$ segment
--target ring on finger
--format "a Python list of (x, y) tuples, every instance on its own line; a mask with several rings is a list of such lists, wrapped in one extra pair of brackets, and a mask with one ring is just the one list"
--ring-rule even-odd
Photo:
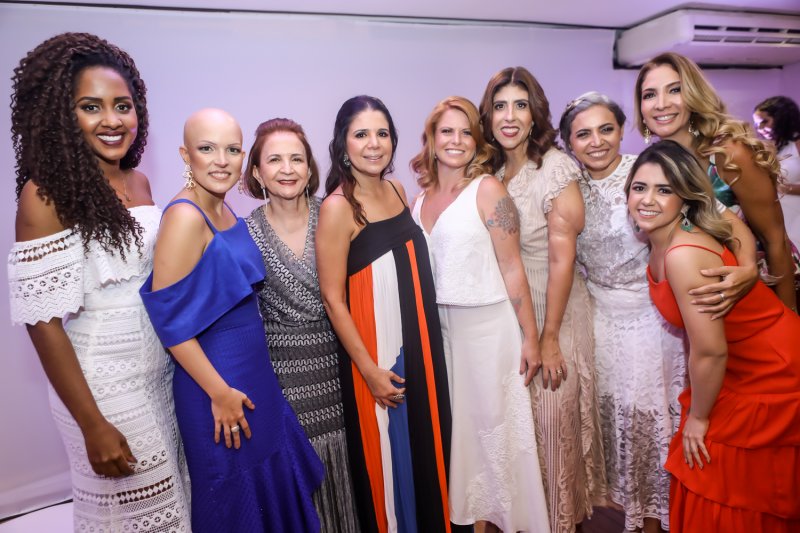
[(233, 425), (235, 426), (231, 426), (230, 431), (233, 434), (235, 434), (239, 432), (240, 430), (240, 426), (238, 425)]
[(720, 299), (720, 303), (724, 302), (725, 298), (725, 296), (723, 292), (721, 290), (719, 293)]
[(556, 374), (560, 376), (563, 374), (563, 370), (559, 368), (559, 369), (556, 370)]
[(405, 398), (405, 394), (401, 393), (399, 393), (390, 397), (390, 400), (395, 401), (400, 401), (404, 399)]

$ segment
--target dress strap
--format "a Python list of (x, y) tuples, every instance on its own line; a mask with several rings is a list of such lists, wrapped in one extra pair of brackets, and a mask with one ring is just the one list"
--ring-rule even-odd
[[(204, 211), (198, 205), (191, 201), (187, 199), (179, 198), (169, 203), (164, 209), (162, 213), (162, 219), (164, 214), (171, 206), (180, 203), (185, 203), (191, 205), (197, 209), (201, 214), (205, 220), (207, 224), (214, 234), (218, 233), (218, 231)], [(234, 212), (231, 210), (232, 214)], [(230, 210), (230, 207), (227, 208)]]
[(673, 250), (677, 248), (684, 247), (689, 247), (702, 249), (717, 255), (721, 258), (723, 258), (722, 253), (718, 252), (706, 247), (701, 245), (691, 244), (680, 244), (669, 248), (664, 255), (664, 275), (666, 275), (666, 256)]
[(406, 204), (406, 203), (401, 196), (394, 185), (390, 180), (386, 180), (391, 186), (403, 205), (407, 207)]
[(228, 209), (234, 217), (236, 219), (238, 219), (239, 218), (233, 210), (228, 203), (223, 200), (223, 202), (224, 206), (228, 208)]

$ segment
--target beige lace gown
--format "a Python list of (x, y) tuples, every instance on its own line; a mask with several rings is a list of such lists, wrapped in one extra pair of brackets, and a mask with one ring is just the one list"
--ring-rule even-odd
[[(576, 269), (573, 284), (561, 327), (559, 341), (567, 366), (568, 377), (556, 391), (543, 390), (540, 374), (530, 385), (537, 440), (540, 444), (540, 457), (552, 533), (575, 531), (575, 525), (591, 514), (592, 504), (602, 504), (605, 499), (605, 478), (599, 412), (595, 387), (594, 343), (592, 332), (592, 308), (586, 284)], [(538, 327), (541, 333), (545, 317), (548, 274), (548, 230), (546, 217), (552, 207), (552, 202), (570, 182), (579, 179), (580, 171), (568, 155), (552, 147), (545, 155), (540, 169), (529, 160), (518, 174), (505, 183), (519, 211), (521, 226), (521, 253), (531, 290)], [(504, 178), (506, 168), (501, 168), (496, 175), (500, 180)]]

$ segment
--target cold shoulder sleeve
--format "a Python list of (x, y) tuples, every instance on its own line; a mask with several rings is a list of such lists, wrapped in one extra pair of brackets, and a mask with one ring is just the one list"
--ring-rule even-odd
[(562, 152), (553, 148), (544, 157), (542, 170), (547, 182), (546, 190), (542, 202), (542, 207), (544, 214), (548, 214), (552, 209), (552, 201), (560, 195), (570, 182), (578, 180), (581, 175), (580, 170), (574, 161), (568, 156)]
[(39, 322), (46, 322), (54, 318), (62, 318), (69, 314), (78, 312), (84, 303), (84, 271), (85, 253), (80, 235), (71, 228), (52, 235), (29, 241), (15, 243), (8, 255), (8, 272), (11, 318), (15, 324), (28, 324), (33, 325)]
[(139, 292), (155, 330), (164, 346), (171, 347), (198, 336), (226, 313), (254, 292), (254, 285), (264, 280), (266, 274), (260, 252), (251, 238), (244, 222), (240, 219), (235, 229), (228, 232), (217, 234), (191, 272), (173, 284), (154, 291), (152, 287), (152, 272)]

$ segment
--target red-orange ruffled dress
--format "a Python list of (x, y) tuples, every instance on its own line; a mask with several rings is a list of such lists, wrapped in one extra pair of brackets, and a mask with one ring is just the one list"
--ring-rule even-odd
[[(749, 293), (737, 303), (724, 320), (728, 349), (727, 366), (721, 390), (709, 417), (710, 423), (705, 442), (712, 461), (701, 470), (695, 466), (691, 470), (683, 459), (682, 431), (691, 401), (691, 388), (684, 390), (679, 399), (682, 406), (681, 425), (671, 444), (665, 468), (672, 474), (670, 502), (670, 524), (672, 533), (693, 532), (756, 532), (779, 533), (800, 532), (800, 317), (788, 310), (771, 290), (759, 281)], [(683, 321), (670, 286), (666, 281), (655, 282), (648, 270), (651, 297), (664, 318), (675, 326), (683, 327)], [(735, 256), (726, 248), (721, 255), (725, 265), (737, 266)]]

